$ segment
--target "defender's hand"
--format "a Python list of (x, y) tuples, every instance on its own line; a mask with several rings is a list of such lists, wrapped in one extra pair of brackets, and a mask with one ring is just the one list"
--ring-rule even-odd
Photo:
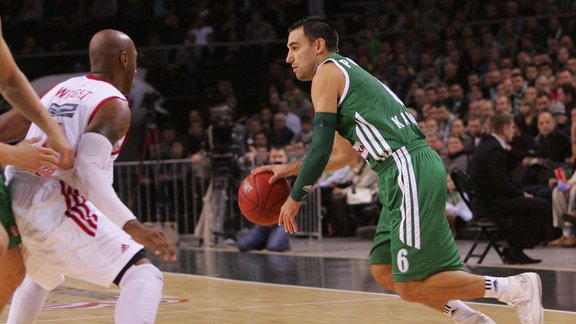
[(60, 154), (60, 169), (66, 170), (70, 169), (74, 166), (75, 152), (69, 141), (65, 138), (63, 134), (59, 133), (58, 132), (58, 136), (50, 136), (46, 142), (46, 147), (52, 148)]
[(8, 163), (22, 169), (33, 171), (43, 176), (48, 176), (54, 171), (59, 168), (59, 154), (52, 149), (35, 145), (33, 145), (41, 139), (38, 137), (27, 140), (25, 140), (12, 147), (11, 152), (8, 159)]
[(165, 261), (176, 261), (176, 253), (170, 241), (166, 237), (162, 230), (146, 226), (136, 220), (131, 220), (124, 225), (123, 230), (130, 235), (137, 242), (151, 249), (155, 255), (161, 255)]

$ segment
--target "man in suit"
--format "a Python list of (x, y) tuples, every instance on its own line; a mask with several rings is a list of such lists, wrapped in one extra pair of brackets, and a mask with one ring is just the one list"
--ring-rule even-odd
[(515, 126), (512, 114), (503, 111), (491, 119), (491, 134), (484, 139), (475, 150), (472, 158), (470, 174), (473, 181), (479, 186), (481, 195), (487, 202), (492, 216), (497, 223), (507, 222), (510, 226), (506, 233), (508, 246), (504, 251), (507, 263), (514, 264), (536, 263), (542, 260), (533, 259), (524, 254), (523, 249), (532, 248), (541, 241), (545, 239), (547, 228), (547, 221), (551, 216), (551, 207), (548, 202), (520, 190), (510, 181), (510, 171), (513, 166), (510, 160), (510, 147), (508, 143), (512, 140)]

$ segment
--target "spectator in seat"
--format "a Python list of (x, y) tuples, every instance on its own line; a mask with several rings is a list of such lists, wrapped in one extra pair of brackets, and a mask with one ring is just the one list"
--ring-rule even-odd
[(457, 136), (451, 135), (448, 139), (448, 155), (445, 161), (446, 165), (446, 168), (449, 173), (457, 169), (467, 174), (469, 169), (470, 153), (466, 148), (462, 139)]
[(495, 222), (501, 226), (506, 225), (505, 229), (506, 239), (508, 246), (504, 250), (505, 261), (510, 264), (518, 264), (537, 263), (542, 261), (531, 258), (524, 253), (523, 249), (532, 248), (545, 239), (547, 231), (546, 224), (551, 217), (551, 206), (547, 201), (537, 198), (518, 189), (511, 181), (509, 164), (508, 164), (510, 148), (508, 143), (513, 139), (515, 125), (513, 121), (513, 117), (510, 113), (500, 112), (491, 119), (491, 134), (484, 139), (476, 149), (472, 157), (470, 173), (471, 178), (479, 187), (481, 196), (485, 199), (490, 210), (490, 214)]
[(460, 194), (457, 190), (455, 185), (451, 177), (450, 173), (448, 173), (447, 178), (447, 187), (448, 191), (446, 205), (445, 209), (446, 215), (447, 220), (449, 224), (453, 235), (455, 239), (458, 237), (457, 230), (457, 220), (458, 218), (465, 222), (467, 222), (471, 220), (473, 216), (472, 213), (462, 198)]
[(574, 211), (576, 196), (576, 171), (566, 183), (559, 182), (552, 192), (553, 222), (553, 227), (562, 229), (562, 236), (547, 243), (549, 247), (576, 247), (576, 234), (573, 222), (566, 221), (567, 217), (576, 217)]

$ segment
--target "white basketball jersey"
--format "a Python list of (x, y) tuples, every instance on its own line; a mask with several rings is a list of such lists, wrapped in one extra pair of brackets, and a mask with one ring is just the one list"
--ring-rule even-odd
[[(74, 77), (56, 85), (43, 96), (41, 100), (43, 104), (51, 115), (63, 129), (65, 135), (76, 151), (81, 137), (85, 132), (87, 127), (98, 110), (103, 104), (109, 100), (117, 98), (123, 100), (128, 100), (122, 93), (106, 80), (98, 78), (92, 75), (85, 75), (87, 76)], [(47, 138), (46, 134), (36, 125), (32, 124), (26, 136), (26, 139), (37, 137), (41, 137), (40, 143), (44, 143)], [(111, 165), (117, 157), (125, 138), (123, 138), (114, 144), (112, 154), (110, 158)], [(109, 174), (110, 181), (112, 181), (112, 174)]]

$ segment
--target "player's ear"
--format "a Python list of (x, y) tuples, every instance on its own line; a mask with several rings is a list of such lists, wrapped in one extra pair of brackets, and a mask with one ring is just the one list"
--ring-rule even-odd
[(324, 39), (322, 38), (318, 38), (315, 40), (315, 44), (316, 52), (319, 52), (317, 53), (324, 51), (326, 48), (326, 43)]
[(129, 59), (127, 51), (123, 50), (120, 53), (120, 58), (119, 56), (120, 61), (120, 63), (125, 69), (128, 65), (128, 63)]

